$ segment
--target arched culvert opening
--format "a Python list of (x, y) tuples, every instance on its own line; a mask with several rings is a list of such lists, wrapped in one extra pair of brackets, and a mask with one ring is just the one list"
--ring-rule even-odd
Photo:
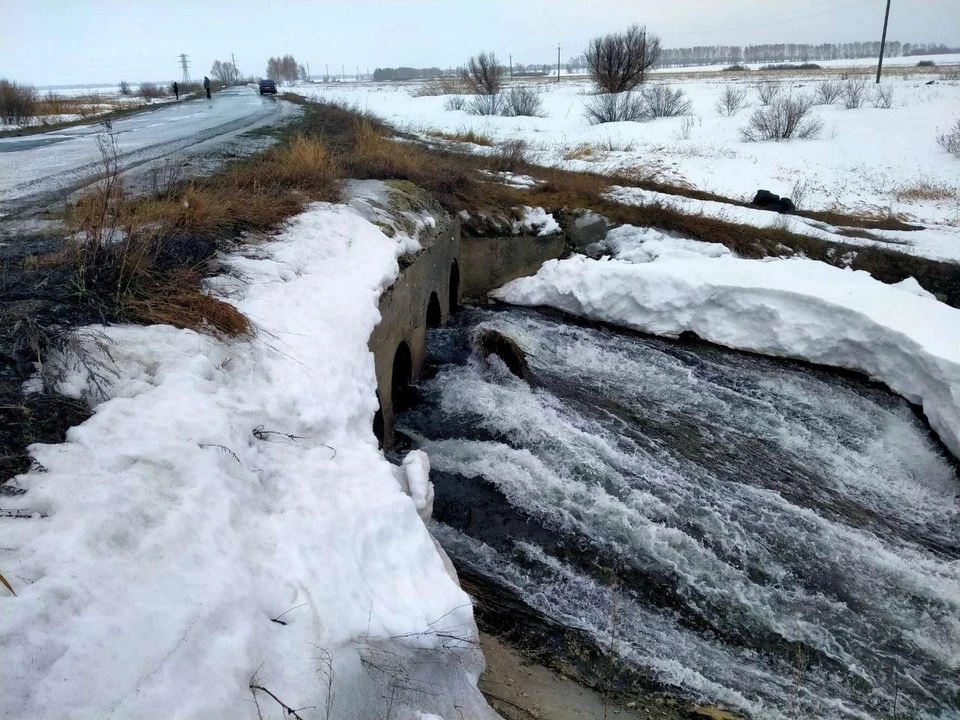
[(428, 328), (437, 328), (441, 326), (442, 322), (442, 312), (439, 298), (436, 292), (432, 292), (428, 302), (426, 320)]
[(378, 408), (374, 416), (373, 423), (373, 430), (378, 441), (379, 446), (382, 448), (384, 444), (385, 434), (385, 425), (381, 399), (378, 391), (377, 396)]
[(410, 349), (406, 342), (401, 342), (396, 351), (393, 363), (391, 386), (392, 402), (394, 413), (400, 412), (410, 407), (412, 400), (412, 357)]
[(459, 307), (460, 295), (460, 273), (457, 261), (453, 261), (451, 268), (449, 286), (449, 311), (452, 315)]

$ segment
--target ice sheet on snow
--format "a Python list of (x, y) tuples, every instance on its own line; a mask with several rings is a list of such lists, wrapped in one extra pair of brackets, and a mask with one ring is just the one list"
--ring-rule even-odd
[[(413, 455), (403, 467), (413, 500), (398, 487), (393, 466), (384, 460), (370, 429), (376, 407), (374, 362), (366, 343), (378, 320), (379, 293), (396, 277), (404, 242), (389, 238), (350, 207), (319, 204), (300, 216), (274, 241), (246, 257), (228, 258), (233, 272), (216, 283), (230, 287), (235, 304), (259, 326), (255, 340), (229, 343), (168, 326), (102, 328), (117, 374), (91, 419), (70, 431), (64, 444), (33, 446), (32, 453), (45, 470), (18, 477), (24, 496), (4, 498), (4, 507), (42, 513), (34, 520), (0, 520), (0, 566), (19, 594), (14, 598), (0, 588), (0, 654), (4, 658), (0, 718), (282, 718), (285, 711), (264, 693), (250, 693), (254, 681), (293, 707), (317, 707), (313, 716), (362, 720), (384, 716), (391, 697), (393, 718), (417, 718), (424, 714), (493, 718), (475, 686), (482, 666), (469, 599), (454, 582), (417, 512), (429, 510), (428, 459)], [(409, 691), (393, 696), (387, 686), (400, 680)], [(78, 392), (87, 380), (79, 370), (73, 374)]]
[[(685, 251), (665, 253), (655, 248), (668, 240), (661, 233), (625, 228), (620, 239), (621, 253), (632, 262), (620, 258), (595, 260), (580, 256), (545, 263), (535, 277), (518, 279), (491, 293), (494, 298), (517, 305), (546, 306), (593, 319), (613, 323), (658, 335), (675, 337), (688, 330), (707, 340), (728, 347), (861, 371), (922, 407), (933, 428), (954, 454), (960, 457), (960, 311), (939, 302), (877, 281), (863, 271), (842, 270), (819, 262), (803, 259), (757, 261)], [(636, 241), (628, 243), (625, 237), (634, 231)]]

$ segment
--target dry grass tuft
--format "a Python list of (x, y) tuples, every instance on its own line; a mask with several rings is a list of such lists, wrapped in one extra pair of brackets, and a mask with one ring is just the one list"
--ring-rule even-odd
[(596, 154), (593, 146), (588, 143), (581, 143), (571, 148), (564, 153), (563, 159), (567, 161), (578, 160), (588, 161), (595, 158)]
[(383, 179), (412, 179), (423, 175), (428, 159), (426, 151), (421, 147), (409, 142), (398, 142), (387, 137), (382, 130), (366, 119), (354, 120), (354, 141), (353, 152), (349, 159), (349, 165), (352, 170), (361, 172), (365, 177), (377, 177)]
[(178, 269), (173, 272), (152, 276), (147, 276), (137, 289), (137, 296), (129, 298), (120, 307), (121, 314), (132, 320), (150, 324), (167, 324), (177, 327), (209, 332), (216, 335), (232, 337), (248, 334), (252, 329), (249, 320), (234, 306), (222, 300), (204, 293), (201, 289), (202, 276), (198, 272), (188, 269)]
[(894, 191), (894, 195), (897, 201), (909, 203), (914, 202), (960, 201), (960, 188), (949, 185), (942, 181), (932, 181), (923, 179), (898, 186)]
[(486, 135), (469, 128), (462, 128), (452, 133), (438, 132), (430, 133), (436, 137), (442, 138), (453, 142), (466, 143), (487, 147), (493, 146), (494, 142), (492, 138)]

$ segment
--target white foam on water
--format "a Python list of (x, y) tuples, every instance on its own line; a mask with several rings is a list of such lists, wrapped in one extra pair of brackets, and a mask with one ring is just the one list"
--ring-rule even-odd
[[(935, 700), (912, 711), (931, 718), (931, 706), (942, 705), (950, 680), (944, 673), (960, 661), (960, 563), (924, 545), (952, 541), (955, 554), (958, 523), (957, 480), (941, 449), (904, 404), (882, 393), (786, 364), (761, 373), (749, 358), (740, 366), (705, 357), (679, 359), (688, 351), (526, 314), (497, 313), (486, 323), (512, 336), (527, 350), (535, 373), (611, 400), (611, 407), (591, 407), (491, 369), (479, 361), (442, 370), (424, 389), (438, 394), (441, 416), (475, 426), (502, 441), (448, 439), (423, 443), (437, 471), (483, 477), (544, 526), (564, 535), (584, 537), (639, 571), (670, 575), (689, 606), (729, 633), (770, 633), (789, 643), (801, 642), (846, 668), (845, 676), (809, 678), (804, 687), (811, 712), (863, 717), (892, 700), (893, 668), (902, 664), (917, 688), (899, 699), (901, 711), (926, 694)], [(636, 625), (637, 639), (624, 640), (623, 657), (702, 697), (770, 717), (793, 701), (792, 671), (751, 650), (734, 650), (676, 627), (651, 645), (642, 629), (673, 622), (633, 602), (623, 617)], [(595, 594), (609, 590), (529, 545), (526, 559), (551, 570), (556, 586), (548, 590), (534, 577), (511, 581), (526, 601), (554, 618), (559, 611), (602, 639), (604, 631)], [(750, 447), (753, 442), (775, 447), (776, 463), (759, 451), (748, 479), (724, 467), (730, 447)], [(699, 457), (675, 443), (696, 432), (696, 446), (718, 447), (717, 457)], [(485, 567), (503, 582), (521, 570), (498, 566), (503, 557)], [(638, 431), (637, 421), (676, 431), (676, 436)], [(874, 688), (869, 694), (849, 685), (854, 677)]]

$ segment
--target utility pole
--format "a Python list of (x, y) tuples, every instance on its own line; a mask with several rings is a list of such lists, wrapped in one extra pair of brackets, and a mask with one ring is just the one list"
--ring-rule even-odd
[(189, 62), (188, 55), (184, 54), (180, 54), (179, 58), (182, 70), (182, 77), (181, 81), (184, 85), (190, 83)]
[(881, 81), (881, 78), (887, 33), (890, 10), (891, 4), (891, 0), (887, 0), (885, 17), (884, 21), (879, 59), (877, 73), (876, 82), (878, 85)]
[(325, 83), (329, 83), (330, 79), (329, 70), (329, 66), (327, 63), (325, 66), (325, 72), (324, 81)]
[(558, 84), (560, 81), (560, 77), (561, 55), (561, 46), (562, 45), (558, 44), (558, 51), (557, 74), (557, 78)]
[(512, 52), (509, 56), (510, 77), (512, 81), (514, 76), (513, 69), (512, 56)]
[(341, 72), (341, 80), (342, 82), (345, 81), (345, 67), (346, 66), (342, 65)]
[(359, 81), (360, 79), (359, 66), (357, 66), (356, 71), (356, 81)]
[(239, 82), (239, 73), (237, 69), (234, 53), (232, 51), (231, 54), (232, 70), (231, 77), (234, 83)]

